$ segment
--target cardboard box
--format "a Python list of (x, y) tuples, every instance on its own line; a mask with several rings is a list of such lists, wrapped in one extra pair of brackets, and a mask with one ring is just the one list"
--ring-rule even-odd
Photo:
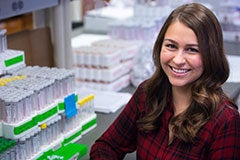
[(32, 30), (33, 28), (33, 18), (31, 13), (27, 14), (25, 14), (9, 18), (5, 19), (0, 21), (0, 29), (6, 29), (7, 31), (7, 35), (8, 35), (25, 30)]
[(52, 67), (54, 66), (53, 55), (53, 45), (51, 39), (50, 27), (45, 27), (44, 28), (40, 28), (32, 30), (26, 30), (12, 34), (8, 35), (7, 38), (7, 48), (11, 49), (22, 50), (25, 52), (25, 61), (26, 65), (30, 65), (31, 66), (35, 65)]

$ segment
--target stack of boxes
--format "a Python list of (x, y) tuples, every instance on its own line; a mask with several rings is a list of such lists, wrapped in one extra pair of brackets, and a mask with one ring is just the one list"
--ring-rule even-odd
[(95, 41), (89, 46), (80, 46), (73, 49), (73, 53), (75, 57), (75, 63), (74, 61), (77, 85), (87, 87), (94, 89), (101, 90), (118, 91), (130, 84), (130, 72), (133, 66), (134, 56), (137, 54), (139, 46), (139, 42), (135, 41), (129, 41), (117, 39), (106, 39), (100, 40)]

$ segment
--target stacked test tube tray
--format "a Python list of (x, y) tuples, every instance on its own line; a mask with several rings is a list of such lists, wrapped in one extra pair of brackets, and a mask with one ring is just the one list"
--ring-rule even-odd
[(0, 115), (0, 137), (10, 142), (0, 147), (0, 159), (13, 159), (17, 160), (34, 159), (40, 159), (50, 155), (44, 154), (53, 149), (56, 150), (66, 145), (77, 141), (85, 134), (96, 126), (96, 115), (93, 110), (94, 102), (94, 95), (87, 95), (79, 98), (77, 93), (75, 93), (75, 77), (74, 72), (66, 69), (42, 67), (36, 66), (29, 66), (14, 70), (14, 72), (9, 71), (5, 76), (0, 79)]
[(129, 41), (118, 39), (105, 39), (101, 40), (94, 41), (90, 46), (84, 45), (86, 46), (80, 46), (73, 48), (73, 53), (75, 57), (75, 61), (74, 63), (75, 67), (75, 71), (77, 86), (83, 86), (94, 89), (101, 90), (118, 91), (130, 84), (130, 72), (132, 68), (134, 62), (134, 58), (138, 51), (140, 45), (139, 41)]
[(6, 33), (7, 33), (6, 29), (2, 29), (1, 31), (0, 29), (0, 75), (5, 74), (8, 72), (17, 68), (21, 68), (26, 66), (25, 61), (24, 51), (18, 50), (8, 49), (7, 46), (7, 37)]

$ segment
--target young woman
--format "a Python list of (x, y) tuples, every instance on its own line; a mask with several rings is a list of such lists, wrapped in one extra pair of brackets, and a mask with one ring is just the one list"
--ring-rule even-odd
[(236, 106), (224, 93), (221, 86), (227, 79), (229, 75), (229, 67), (224, 53), (222, 31), (219, 23), (216, 17), (209, 9), (202, 5), (197, 3), (192, 3), (183, 5), (177, 8), (170, 14), (162, 28), (154, 45), (153, 58), (156, 67), (156, 71), (151, 78), (143, 82), (136, 90), (134, 94), (120, 115), (91, 148), (90, 158), (95, 160), (98, 159), (123, 159), (126, 153), (132, 152), (136, 150), (137, 159), (142, 160), (156, 160), (197, 159), (201, 160), (208, 159), (214, 160), (223, 159), (235, 160), (240, 159), (240, 116)]

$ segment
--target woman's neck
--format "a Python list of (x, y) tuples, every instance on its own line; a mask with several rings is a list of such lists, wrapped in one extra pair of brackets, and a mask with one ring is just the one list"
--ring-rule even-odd
[(191, 88), (186, 88), (172, 87), (172, 92), (174, 108), (174, 115), (177, 115), (181, 113), (187, 109), (191, 103), (192, 96), (191, 92)]

